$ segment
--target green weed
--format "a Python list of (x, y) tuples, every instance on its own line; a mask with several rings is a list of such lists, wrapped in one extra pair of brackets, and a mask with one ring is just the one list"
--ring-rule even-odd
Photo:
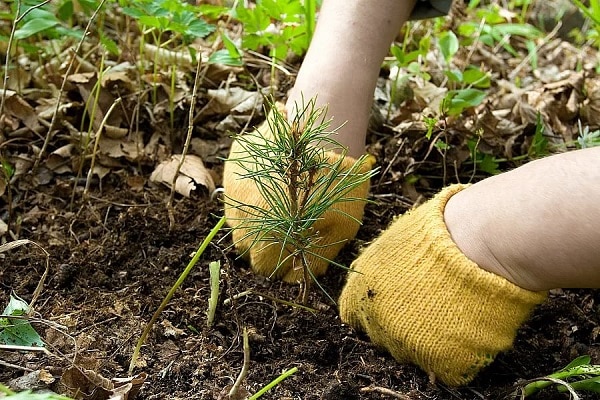
[(518, 390), (520, 397), (524, 398), (539, 392), (543, 389), (550, 387), (554, 387), (560, 392), (569, 392), (572, 399), (576, 400), (581, 397), (576, 392), (581, 391), (600, 393), (600, 365), (592, 365), (590, 356), (580, 356), (563, 368), (546, 376), (534, 379), (527, 382)]
[(258, 50), (262, 47), (268, 48), (270, 57), (276, 60), (284, 60), (290, 51), (297, 55), (302, 55), (307, 50), (314, 31), (316, 16), (317, 0), (302, 1), (298, 0), (257, 0), (255, 6), (251, 8), (246, 7), (240, 2), (234, 11), (234, 16), (244, 25), (243, 47), (250, 50)]
[(590, 131), (589, 126), (582, 127), (580, 120), (578, 126), (579, 135), (577, 139), (577, 144), (579, 148), (586, 148), (600, 146), (600, 130)]
[(0, 344), (10, 345), (24, 347), (45, 347), (41, 338), (25, 317), (29, 313), (30, 309), (29, 305), (24, 301), (15, 296), (11, 295), (8, 304), (2, 313), (2, 317), (0, 317)]
[(19, 392), (15, 392), (11, 390), (6, 386), (0, 383), (0, 394), (4, 394), (0, 398), (4, 399), (15, 400), (72, 400), (71, 398), (53, 393), (34, 393), (30, 390), (23, 391)]

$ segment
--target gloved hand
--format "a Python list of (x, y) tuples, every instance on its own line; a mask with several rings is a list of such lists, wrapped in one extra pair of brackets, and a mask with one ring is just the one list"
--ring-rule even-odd
[[(223, 185), (225, 189), (225, 215), (229, 226), (235, 228), (232, 233), (234, 244), (239, 253), (249, 261), (254, 271), (262, 275), (281, 279), (294, 283), (303, 281), (303, 271), (300, 265), (294, 266), (290, 257), (277, 269), (278, 261), (286, 259), (293, 249), (285, 249), (282, 253), (281, 244), (268, 241), (256, 241), (256, 235), (250, 234), (248, 222), (252, 217), (251, 211), (253, 206), (265, 208), (268, 204), (256, 185), (251, 179), (239, 177), (248, 172), (236, 161), (248, 155), (238, 141), (234, 141), (228, 159), (225, 163)], [(349, 192), (345, 197), (358, 199), (336, 203), (311, 226), (320, 238), (316, 252), (319, 256), (309, 256), (308, 260), (312, 274), (316, 277), (323, 275), (326, 271), (329, 263), (327, 260), (333, 260), (344, 245), (356, 235), (363, 216), (365, 202), (370, 183), (367, 181)], [(256, 129), (263, 138), (273, 138), (269, 124), (266, 122)], [(375, 159), (369, 156), (355, 172), (364, 173), (371, 169)], [(345, 172), (357, 161), (347, 155), (340, 165)], [(332, 165), (342, 156), (333, 152), (327, 152), (326, 157)], [(286, 115), (282, 105), (278, 105), (279, 111)]]
[(480, 370), (492, 362), (497, 354), (511, 347), (519, 327), (528, 317), (533, 307), (545, 299), (547, 293), (524, 290), (503, 278), (480, 268), (463, 254), (454, 243), (445, 225), (443, 214), (446, 203), (451, 196), (464, 188), (459, 184), (445, 189), (425, 204), (397, 218), (383, 234), (364, 250), (353, 264), (339, 302), (342, 321), (366, 333), (375, 344), (386, 349), (400, 362), (413, 363), (448, 385), (456, 386), (469, 383)]

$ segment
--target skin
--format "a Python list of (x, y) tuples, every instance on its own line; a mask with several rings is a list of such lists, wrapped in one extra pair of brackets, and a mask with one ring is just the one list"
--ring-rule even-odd
[(328, 105), (328, 118), (333, 118), (331, 127), (335, 128), (346, 123), (336, 136), (336, 140), (348, 148), (348, 155), (355, 158), (363, 155), (370, 110), (380, 68), (384, 58), (388, 53), (390, 44), (408, 18), (416, 0), (378, 0), (376, 7), (371, 1), (355, 0), (325, 0), (322, 5), (314, 36), (298, 75), (294, 87), (290, 92), (286, 106), (288, 112), (294, 113), (294, 105), (302, 103), (302, 96), (307, 99), (317, 96), (317, 107)]
[(451, 198), (446, 206), (444, 216), (446, 224), (455, 242), (464, 254), (484, 269), (504, 277), (521, 287), (531, 290), (546, 290), (554, 288), (596, 288), (600, 287), (600, 191), (600, 148), (596, 147), (552, 156), (528, 163), (516, 169), (484, 180), (460, 192)]

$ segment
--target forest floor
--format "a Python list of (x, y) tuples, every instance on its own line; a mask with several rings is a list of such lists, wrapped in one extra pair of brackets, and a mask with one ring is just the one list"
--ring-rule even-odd
[[(220, 184), (223, 162), (231, 143), (231, 133), (264, 120), (263, 101), (255, 85), (275, 83), (275, 98), (284, 99), (300, 60), (289, 60), (288, 72), (272, 76), (271, 66), (256, 55), (247, 55), (246, 68), (207, 65), (198, 95), (190, 153), (204, 162), (188, 174), (188, 183), (167, 207), (170, 188), (149, 178), (160, 163), (181, 152), (186, 133), (193, 69), (178, 71), (175, 93), (164, 82), (139, 102), (139, 69), (123, 60), (102, 78), (96, 118), (100, 122), (118, 96), (122, 101), (110, 116), (104, 135), (93, 152), (82, 151), (80, 127), (91, 120), (85, 107), (99, 79), (96, 56), (90, 50), (91, 58), (69, 77), (61, 101), (60, 119), (38, 167), (32, 169), (42, 147), (65, 65), (46, 64), (42, 85), (32, 73), (25, 86), (8, 93), (0, 136), (1, 159), (14, 167), (12, 178), (0, 185), (0, 237), (5, 244), (21, 238), (34, 241), (49, 254), (49, 272), (35, 306), (32, 324), (40, 334), (49, 352), (26, 352), (0, 348), (0, 381), (16, 389), (46, 388), (81, 399), (133, 398), (150, 399), (218, 399), (237, 377), (243, 363), (242, 329), (248, 329), (251, 360), (243, 388), (253, 394), (286, 370), (296, 366), (299, 370), (263, 397), (270, 399), (514, 399), (518, 384), (560, 369), (578, 356), (587, 354), (600, 363), (600, 293), (593, 290), (554, 290), (520, 330), (513, 349), (501, 355), (467, 387), (453, 389), (432, 381), (417, 367), (399, 364), (371, 344), (368, 339), (340, 322), (336, 307), (323, 292), (313, 291), (308, 302), (314, 312), (287, 305), (297, 299), (300, 288), (255, 275), (230, 246), (226, 229), (220, 232), (158, 320), (143, 348), (132, 378), (126, 379), (133, 348), (146, 324), (195, 251), (222, 214), (222, 204), (209, 193)], [(535, 41), (537, 54), (535, 69), (527, 60), (524, 44), (516, 38), (517, 57), (496, 45), (495, 52), (481, 44), (459, 49), (455, 59), (482, 66), (492, 79), (484, 102), (455, 116), (439, 118), (429, 138), (423, 116), (439, 96), (431, 89), (444, 79), (436, 56), (424, 64), (431, 77), (411, 76), (404, 87), (411, 94), (396, 105), (390, 98), (391, 68), (382, 68), (367, 149), (377, 157), (380, 172), (374, 179), (364, 221), (356, 239), (346, 246), (336, 261), (346, 265), (399, 214), (428, 198), (446, 184), (473, 182), (546, 154), (576, 149), (580, 133), (578, 121), (594, 130), (598, 127), (600, 84), (595, 68), (599, 59), (593, 47), (576, 45), (548, 31)], [(29, 243), (0, 253), (0, 301), (8, 303), (11, 292), (30, 302), (47, 266), (43, 252)], [(207, 328), (206, 312), (210, 291), (208, 262), (221, 260), (221, 293), (214, 325)], [(345, 271), (332, 268), (320, 284), (336, 300), (345, 281)], [(568, 395), (547, 391), (538, 398), (567, 399)], [(169, 99), (174, 99), (174, 124), (170, 124)], [(86, 178), (92, 153), (96, 159), (92, 175)]]

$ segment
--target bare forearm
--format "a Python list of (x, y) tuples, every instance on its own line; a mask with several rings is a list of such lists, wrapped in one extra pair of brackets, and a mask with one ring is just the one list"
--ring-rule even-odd
[(325, 0), (320, 12), (316, 31), (289, 98), (288, 109), (302, 98), (317, 96), (318, 105), (329, 105), (329, 117), (333, 117), (333, 128), (346, 123), (336, 140), (348, 147), (350, 156), (359, 156), (363, 153), (369, 113), (381, 63), (388, 52), (390, 44), (412, 10), (415, 0), (384, 0), (373, 2), (358, 0)]
[(522, 287), (533, 290), (542, 290), (558, 287), (600, 287), (600, 147), (552, 156), (532, 162), (514, 170), (482, 181), (455, 195), (447, 204), (444, 216), (451, 235), (461, 250), (481, 267), (504, 276)]

